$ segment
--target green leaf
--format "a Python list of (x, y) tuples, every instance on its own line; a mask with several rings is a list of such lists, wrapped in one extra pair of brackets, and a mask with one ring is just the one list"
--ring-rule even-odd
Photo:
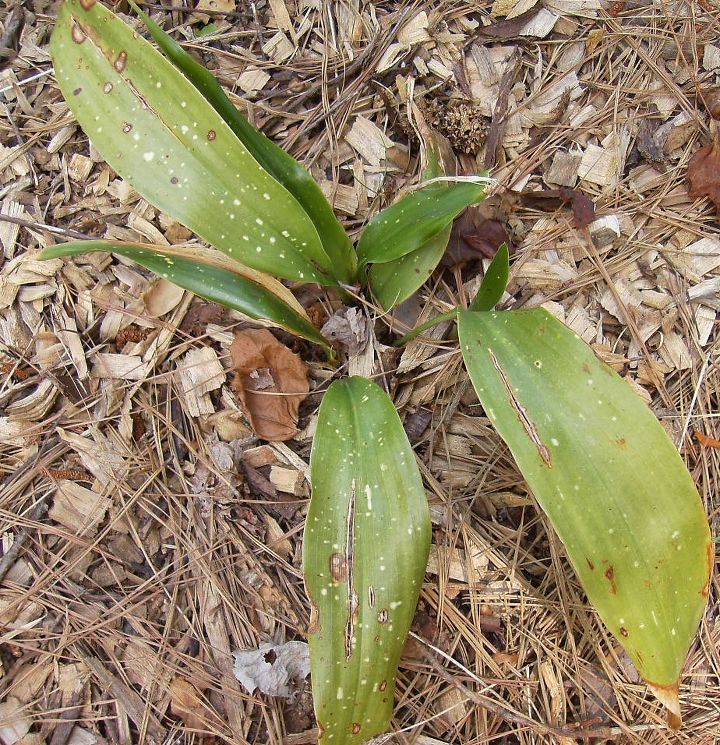
[(470, 205), (484, 199), (486, 190), (484, 183), (462, 182), (450, 184), (446, 182), (436, 182), (412, 192), (371, 219), (363, 232), (357, 247), (358, 254), (361, 264), (390, 262), (421, 248), (451, 223), (457, 215)]
[[(199, 28), (196, 32), (196, 36), (199, 38), (210, 36), (218, 32), (217, 24), (210, 22), (206, 26)], [(130, 4), (134, 6), (134, 3), (130, 2)]]
[[(422, 286), (432, 273), (444, 254), (449, 241), (452, 229), (451, 221), (421, 247), (393, 261), (373, 264), (368, 271), (368, 286), (373, 296), (383, 309), (388, 310), (410, 297)], [(431, 131), (428, 131), (424, 146), (427, 159), (427, 165), (422, 176), (426, 180), (442, 176), (444, 172), (441, 163), (440, 148)]]
[(509, 273), (509, 250), (507, 244), (503, 243), (488, 267), (479, 289), (469, 308), (473, 311), (491, 311), (502, 298), (508, 283)]
[(693, 481), (677, 451), (657, 419), (626, 383), (570, 330), (541, 308), (528, 311), (478, 313), (461, 310), (459, 314), (459, 336), (465, 363), (483, 408), (509, 447), (531, 489), (564, 544), (571, 563), (602, 620), (621, 643), (648, 684), (674, 715), (679, 716), (678, 679), (705, 607), (713, 552), (707, 520)]
[(190, 228), (207, 242), (249, 267), (290, 279), (332, 284), (333, 264), (323, 248), (314, 226), (294, 197), (263, 169), (201, 94), (161, 53), (95, 0), (67, 0), (62, 6), (51, 41), (51, 50), (59, 85), (74, 115), (108, 163), (151, 203)]
[(364, 378), (354, 377), (332, 383), (322, 402), (310, 462), (312, 494), (304, 535), (303, 554), (305, 581), (311, 604), (309, 639), (314, 703), (322, 745), (356, 745), (384, 732), (391, 718), (397, 668), (416, 607), (428, 557), (431, 532), (426, 497), (413, 453), (391, 399), (374, 383)]
[(316, 227), (326, 253), (330, 257), (335, 277), (348, 284), (353, 282), (356, 270), (355, 253), (346, 232), (336, 218), (331, 207), (317, 183), (303, 166), (285, 151), (256, 129), (242, 116), (230, 100), (214, 76), (204, 67), (196, 61), (156, 23), (130, 0), (130, 3), (146, 24), (152, 37), (168, 58), (202, 94), (208, 102), (230, 127), (261, 166), (290, 192), (303, 208)]
[(245, 268), (221, 254), (198, 246), (186, 247), (161, 247), (148, 244), (137, 244), (100, 240), (96, 241), (81, 241), (57, 245), (46, 249), (38, 257), (43, 260), (101, 251), (112, 252), (130, 259), (159, 275), (207, 300), (237, 310), (254, 319), (269, 321), (299, 336), (329, 349), (328, 343), (311, 323), (302, 307), (282, 284), (273, 278)]
[(368, 271), (368, 285), (373, 296), (383, 309), (388, 310), (412, 296), (428, 279), (446, 251), (452, 229), (451, 222), (420, 248), (390, 262), (373, 264)]

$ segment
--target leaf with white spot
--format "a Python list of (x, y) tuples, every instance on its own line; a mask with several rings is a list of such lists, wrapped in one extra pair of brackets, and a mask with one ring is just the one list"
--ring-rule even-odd
[(353, 282), (356, 269), (356, 259), (352, 245), (345, 231), (336, 218), (330, 205), (319, 186), (309, 173), (299, 162), (255, 128), (244, 118), (232, 103), (216, 79), (207, 69), (197, 62), (171, 37), (146, 14), (130, 0), (132, 6), (144, 21), (152, 37), (167, 57), (203, 95), (207, 101), (225, 121), (262, 167), (288, 190), (303, 208), (314, 224), (324, 248), (331, 260), (335, 277), (348, 284)]
[(312, 222), (296, 199), (262, 167), (196, 87), (157, 50), (96, 0), (66, 0), (62, 5), (51, 40), (51, 52), (60, 88), (77, 120), (108, 163), (144, 197), (223, 252), (247, 266), (288, 279), (335, 284), (333, 265)]
[(706, 515), (690, 474), (662, 426), (633, 390), (576, 335), (542, 308), (527, 311), (483, 312), (459, 311), (459, 337), (465, 363), (483, 408), (508, 446), (530, 487), (563, 543), (574, 569), (603, 621), (617, 638), (655, 694), (675, 717), (679, 717), (678, 679), (707, 601), (713, 548)]
[(373, 381), (355, 377), (332, 383), (321, 403), (310, 463), (312, 494), (303, 540), (304, 577), (311, 604), (309, 639), (314, 703), (320, 734), (320, 745), (356, 745), (384, 732), (391, 718), (397, 669), (416, 606), (428, 558), (431, 530), (426, 496), (413, 452), (391, 399)]
[(471, 181), (436, 181), (414, 191), (373, 217), (364, 230), (358, 243), (357, 250), (361, 264), (382, 263), (393, 261), (423, 247), (449, 225), (465, 208), (484, 199), (486, 195), (486, 183)]
[(199, 246), (156, 246), (149, 244), (100, 240), (96, 241), (81, 241), (57, 245), (46, 249), (39, 255), (40, 260), (74, 256), (89, 252), (108, 251), (130, 259), (161, 276), (209, 301), (237, 310), (254, 319), (268, 321), (328, 349), (328, 343), (310, 321), (305, 311), (286, 287), (273, 278), (238, 264), (219, 252)]
[(428, 279), (439, 263), (447, 248), (453, 225), (449, 224), (419, 248), (393, 261), (373, 264), (368, 271), (368, 285), (373, 296), (383, 309), (388, 310), (403, 302), (414, 294)]

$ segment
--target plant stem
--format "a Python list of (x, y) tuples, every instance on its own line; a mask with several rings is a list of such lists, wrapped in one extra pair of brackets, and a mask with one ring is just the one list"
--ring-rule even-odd
[(444, 321), (456, 319), (457, 314), (457, 309), (456, 307), (429, 320), (412, 330), (391, 345), (395, 347), (400, 347), (405, 345), (411, 341), (420, 334), (430, 328)]

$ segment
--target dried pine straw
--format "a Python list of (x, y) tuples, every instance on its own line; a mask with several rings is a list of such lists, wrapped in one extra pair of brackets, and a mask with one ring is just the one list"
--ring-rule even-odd
[[(74, 124), (52, 75), (47, 45), (57, 3), (28, 1), (16, 58), (0, 72), (0, 366), (0, 531), (3, 555), (0, 559), (0, 741), (25, 743), (186, 742), (313, 743), (317, 738), (308, 688), (290, 700), (246, 692), (234, 678), (232, 651), (304, 638), (309, 613), (301, 582), (300, 541), (309, 490), (305, 476), (317, 403), (333, 373), (303, 344), (295, 346), (311, 364), (311, 395), (301, 413), (301, 433), (287, 445), (264, 445), (252, 437), (230, 388), (228, 346), (245, 319), (207, 306), (130, 264), (101, 254), (40, 264), (33, 258), (40, 248), (79, 234), (177, 244), (193, 238), (182, 226), (158, 213), (110, 170)], [(503, 188), (579, 188), (595, 201), (600, 217), (586, 232), (575, 232), (570, 211), (542, 212), (496, 196), (489, 214), (506, 220), (517, 248), (506, 306), (546, 305), (637, 387), (681, 448), (715, 523), (720, 452), (707, 444), (718, 437), (717, 297), (720, 286), (720, 239), (713, 209), (687, 195), (685, 169), (692, 152), (709, 141), (710, 126), (697, 92), (719, 82), (718, 12), (714, 1), (517, 0), (378, 3), (273, 0), (253, 2), (142, 3), (212, 68), (254, 122), (308, 163), (352, 231), (418, 177), (417, 146), (410, 124), (412, 99), (455, 144), (465, 174), (489, 164)], [(561, 549), (470, 389), (447, 328), (441, 325), (397, 354), (386, 346), (388, 317), (378, 317), (367, 346), (354, 352), (349, 367), (387, 382), (416, 445), (434, 517), (434, 549), (414, 628), (401, 666), (393, 740), (410, 743), (572, 743), (583, 737), (614, 743), (712, 743), (720, 740), (718, 585), (711, 586), (710, 604), (683, 676), (684, 730), (670, 734), (660, 710), (588, 605)], [(439, 272), (392, 323), (400, 330), (469, 297), (477, 283), (477, 266)], [(0, 21), (6, 61), (17, 37), (20, 10)], [(337, 306), (309, 294), (300, 297), (321, 320)], [(213, 35), (194, 36), (211, 19)]]

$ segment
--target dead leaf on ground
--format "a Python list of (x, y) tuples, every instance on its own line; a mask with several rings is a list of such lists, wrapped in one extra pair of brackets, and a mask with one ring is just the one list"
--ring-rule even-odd
[(511, 253), (515, 248), (512, 243), (505, 227), (500, 220), (487, 217), (474, 206), (465, 211), (453, 226), (448, 248), (441, 262), (443, 266), (452, 267), (467, 264), (482, 258), (493, 258), (499, 248), (503, 243), (507, 244)]
[(223, 307), (216, 304), (203, 301), (199, 301), (194, 303), (186, 314), (180, 326), (180, 330), (192, 337), (202, 336), (206, 331), (208, 324), (212, 323), (217, 324), (222, 321), (225, 311)]
[(712, 118), (716, 120), (720, 120), (720, 88), (714, 87), (700, 93), (700, 97), (706, 109)]
[(170, 709), (173, 715), (181, 719), (185, 726), (190, 729), (199, 730), (206, 730), (208, 725), (206, 716), (207, 708), (203, 702), (199, 691), (186, 679), (178, 676), (173, 679), (169, 687), (170, 699)]
[(700, 445), (703, 447), (707, 447), (715, 449), (720, 449), (720, 440), (714, 438), (696, 430), (694, 433), (695, 437)]
[(587, 708), (587, 718), (599, 722), (606, 723), (610, 721), (608, 713), (614, 711), (617, 704), (617, 699), (613, 687), (601, 668), (595, 665), (584, 665), (578, 668), (575, 678), (566, 682), (568, 688), (575, 687), (585, 693), (585, 704)]
[(487, 26), (481, 27), (476, 32), (478, 36), (491, 38), (497, 40), (507, 40), (514, 39), (520, 36), (521, 32), (540, 12), (538, 9), (531, 9), (523, 13), (512, 18), (493, 22)]
[(349, 355), (356, 355), (363, 351), (368, 344), (371, 325), (366, 318), (358, 308), (342, 308), (334, 313), (326, 322), (321, 329), (323, 336), (333, 342), (338, 342), (347, 347)]
[(716, 140), (710, 145), (703, 147), (694, 154), (688, 165), (687, 176), (690, 187), (688, 191), (690, 197), (694, 198), (706, 196), (714, 203), (716, 209), (720, 210), (720, 148)]
[(237, 374), (233, 383), (233, 387), (255, 432), (260, 438), (271, 441), (284, 441), (292, 438), (296, 433), (300, 405), (309, 392), (306, 367), (298, 355), (294, 354), (264, 328), (238, 332), (230, 349), (234, 369)]
[(281, 645), (261, 644), (258, 649), (240, 650), (234, 652), (235, 660), (234, 674), (246, 690), (251, 694), (257, 689), (267, 695), (290, 698), (301, 687), (310, 670), (308, 645), (304, 642), (292, 641)]
[(547, 211), (553, 211), (569, 203), (572, 208), (575, 228), (580, 229), (588, 226), (596, 219), (594, 203), (588, 196), (578, 190), (565, 188), (557, 189), (521, 192), (521, 202), (525, 206)]

